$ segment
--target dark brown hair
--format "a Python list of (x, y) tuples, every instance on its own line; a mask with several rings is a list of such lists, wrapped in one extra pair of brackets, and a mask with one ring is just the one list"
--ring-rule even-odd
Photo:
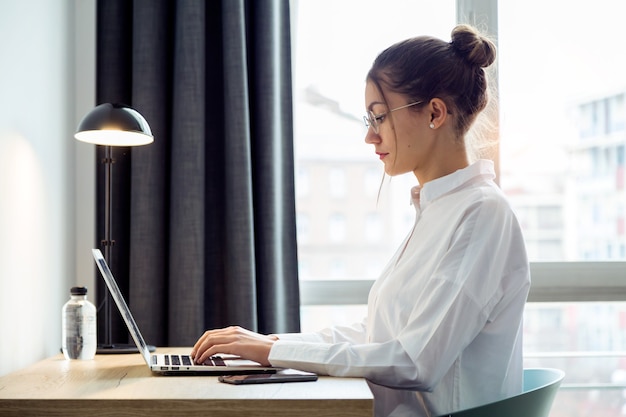
[(407, 96), (410, 101), (423, 101), (427, 102), (436, 97), (445, 101), (450, 112), (456, 116), (456, 129), (460, 136), (466, 133), (480, 111), (486, 107), (488, 100), (488, 83), (484, 68), (489, 66), (495, 61), (496, 48), (493, 42), (468, 25), (458, 25), (452, 30), (450, 42), (427, 36), (414, 37), (395, 44), (380, 53), (374, 62), (367, 77), (381, 89), (383, 85), (389, 90)]

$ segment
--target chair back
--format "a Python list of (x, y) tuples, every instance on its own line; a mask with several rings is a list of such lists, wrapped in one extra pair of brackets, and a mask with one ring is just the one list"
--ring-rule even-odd
[(523, 371), (524, 378), (523, 391), (521, 394), (491, 403), (455, 412), (441, 417), (548, 417), (550, 410), (558, 389), (565, 375), (563, 371), (557, 369), (543, 368), (528, 368)]

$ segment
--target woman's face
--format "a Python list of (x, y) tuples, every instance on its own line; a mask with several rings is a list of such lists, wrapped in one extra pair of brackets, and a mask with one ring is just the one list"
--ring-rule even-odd
[(374, 145), (375, 152), (384, 164), (385, 174), (393, 176), (411, 172), (417, 173), (429, 164), (429, 157), (432, 153), (434, 144), (433, 136), (429, 131), (429, 114), (420, 105), (404, 108), (389, 112), (389, 110), (410, 104), (410, 100), (401, 94), (385, 91), (386, 102), (376, 85), (371, 80), (366, 83), (365, 98), (366, 110), (377, 116), (385, 114), (382, 118), (378, 118), (378, 134), (370, 125), (365, 138), (365, 142)]

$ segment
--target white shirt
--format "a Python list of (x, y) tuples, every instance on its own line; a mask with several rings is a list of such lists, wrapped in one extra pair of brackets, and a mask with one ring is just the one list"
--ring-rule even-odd
[(517, 219), (501, 191), (493, 181), (495, 177), (492, 161), (481, 160), (463, 169), (410, 190), (417, 215), (414, 227), (372, 288), (368, 300), (368, 316), (362, 323), (349, 327), (334, 327), (317, 333), (283, 334), (271, 349), (269, 360), (273, 366), (290, 367), (329, 375), (367, 378), (374, 395), (376, 416), (435, 416), (497, 400), (522, 391), (522, 316), (530, 284), (530, 274), (523, 238)]

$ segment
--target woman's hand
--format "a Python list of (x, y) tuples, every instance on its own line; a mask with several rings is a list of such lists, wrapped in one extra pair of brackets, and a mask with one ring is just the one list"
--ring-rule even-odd
[(264, 366), (270, 366), (268, 359), (271, 348), (278, 337), (273, 335), (262, 335), (242, 328), (238, 326), (232, 326), (226, 328), (206, 331), (198, 340), (195, 344), (191, 352), (191, 356), (197, 364), (203, 363), (208, 358), (219, 353), (232, 354), (257, 362)]

